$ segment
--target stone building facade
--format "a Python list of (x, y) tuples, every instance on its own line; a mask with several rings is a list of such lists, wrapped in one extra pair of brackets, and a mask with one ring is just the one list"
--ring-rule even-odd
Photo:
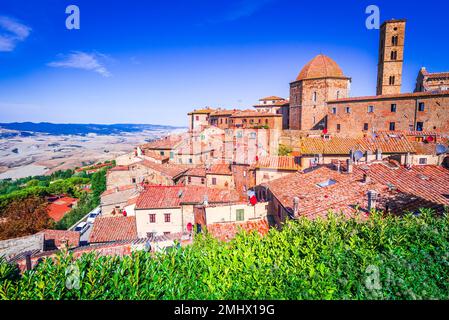
[(318, 130), (326, 128), (326, 120), (327, 112), (326, 101), (349, 97), (349, 92), (351, 79), (345, 76), (340, 68), (334, 60), (324, 55), (320, 54), (308, 63), (302, 70), (295, 81), (290, 84), (289, 128), (292, 130)]
[(390, 20), (382, 24), (380, 31), (379, 56), (378, 69), (377, 91), (377, 95), (399, 94), (401, 93), (402, 75), (404, 56), (405, 32), (406, 20)]
[(449, 90), (449, 72), (429, 73), (424, 66), (422, 67), (419, 73), (417, 78), (415, 92), (426, 92), (445, 91)]
[(329, 101), (328, 104), (328, 124), (327, 128), (329, 133), (345, 133), (348, 135), (359, 135), (365, 133), (376, 131), (424, 131), (449, 132), (449, 91), (444, 92), (434, 93), (425, 92), (382, 96), (360, 97)]

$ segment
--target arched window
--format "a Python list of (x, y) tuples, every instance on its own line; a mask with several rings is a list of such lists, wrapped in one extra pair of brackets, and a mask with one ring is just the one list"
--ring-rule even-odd
[(392, 85), (396, 84), (395, 83), (395, 76), (390, 76), (389, 80), (389, 84)]
[(397, 46), (398, 44), (398, 36), (396, 35), (397, 36), (392, 36), (392, 44), (393, 46)]
[(391, 60), (397, 60), (397, 51), (392, 51), (391, 54)]

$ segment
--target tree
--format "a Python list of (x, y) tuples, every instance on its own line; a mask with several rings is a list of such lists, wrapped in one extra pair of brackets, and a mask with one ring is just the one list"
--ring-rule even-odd
[(53, 222), (48, 215), (47, 208), (47, 202), (43, 199), (33, 196), (25, 199), (12, 201), (7, 207), (5, 211), (4, 222), (0, 224), (0, 240), (2, 240), (25, 236), (34, 234), (42, 230), (54, 227), (53, 226)]
[(107, 170), (103, 169), (98, 171), (92, 175), (91, 183), (91, 187), (93, 199), (96, 204), (100, 204), (100, 197), (102, 193), (106, 190), (106, 171)]
[(289, 156), (292, 152), (293, 151), (291, 147), (281, 144), (279, 146), (279, 150), (278, 152), (279, 156)]

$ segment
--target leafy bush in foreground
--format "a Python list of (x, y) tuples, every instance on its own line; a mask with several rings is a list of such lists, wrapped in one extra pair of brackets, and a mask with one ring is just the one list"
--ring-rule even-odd
[[(427, 211), (417, 218), (411, 215), (403, 218), (373, 216), (368, 221), (348, 220), (333, 216), (326, 220), (311, 221), (304, 219), (288, 223), (281, 231), (271, 230), (267, 236), (261, 237), (255, 233), (241, 233), (231, 242), (223, 243), (209, 237), (197, 236), (194, 245), (154, 256), (144, 252), (138, 252), (129, 257), (98, 257), (93, 254), (86, 255), (75, 261), (68, 255), (60, 255), (57, 259), (45, 261), (34, 270), (26, 273), (19, 279), (14, 277), (11, 270), (0, 275), (0, 298), (5, 299), (448, 299), (449, 291), (449, 221), (447, 215), (437, 218)], [(70, 284), (71, 290), (66, 288), (67, 278)], [(0, 270), (9, 270), (2, 263)]]

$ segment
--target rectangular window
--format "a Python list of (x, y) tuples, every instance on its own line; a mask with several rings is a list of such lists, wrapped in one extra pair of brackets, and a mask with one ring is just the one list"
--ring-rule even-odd
[(389, 81), (389, 85), (394, 85), (395, 83), (395, 76), (390, 76)]
[(397, 105), (395, 104), (391, 104), (391, 112), (393, 112), (393, 113), (397, 111)]
[(420, 158), (419, 160), (419, 164), (422, 165), (426, 165), (427, 163), (427, 158)]
[(368, 113), (373, 113), (374, 111), (374, 106), (368, 106)]
[(136, 178), (132, 178), (132, 184), (135, 184), (136, 182)]
[(174, 159), (174, 152), (170, 152), (170, 159)]
[(364, 129), (364, 131), (368, 131), (369, 127), (369, 124), (368, 123), (364, 123), (363, 131)]
[(149, 222), (152, 223), (156, 223), (156, 214), (150, 214), (149, 217)]
[(337, 114), (337, 109), (338, 108), (334, 107), (332, 109), (332, 114)]
[(420, 102), (419, 104), (418, 111), (422, 112), (425, 111), (425, 104), (424, 102)]
[(164, 213), (164, 221), (167, 223), (171, 222), (171, 215), (170, 213), (166, 213), (165, 215)]
[(341, 124), (337, 124), (337, 131), (340, 132), (341, 128)]
[(389, 130), (391, 131), (395, 131), (395, 122), (390, 122), (389, 126)]
[(201, 184), (205, 184), (205, 179), (203, 178), (201, 178)]
[(191, 165), (193, 162), (193, 161), (190, 157), (189, 162)]
[(191, 177), (187, 177), (189, 178), (186, 180), (188, 180), (188, 184), (192, 183), (191, 182)]
[(416, 131), (423, 131), (424, 127), (424, 126), (423, 122), (417, 122), (416, 127)]
[(169, 232), (164, 232), (162, 233), (166, 236), (172, 234)]
[(216, 178), (212, 178), (212, 185), (216, 185), (217, 183), (217, 179)]
[(350, 107), (346, 107), (345, 110), (346, 113), (351, 113), (351, 108)]
[(160, 151), (160, 155), (163, 156), (165, 155), (165, 152), (164, 151)]
[(244, 218), (244, 209), (237, 209), (236, 212), (236, 221), (242, 221), (246, 220)]

